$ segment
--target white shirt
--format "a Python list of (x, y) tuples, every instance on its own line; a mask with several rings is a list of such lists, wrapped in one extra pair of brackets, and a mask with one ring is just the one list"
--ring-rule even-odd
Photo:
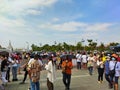
[(82, 55), (81, 54), (77, 54), (77, 56), (76, 54), (77, 62), (81, 62)]
[(115, 61), (109, 61), (109, 70), (113, 70), (115, 65)]
[(8, 60), (10, 63), (8, 67), (11, 67), (12, 64), (11, 64), (13, 61), (11, 57), (8, 57)]
[[(35, 59), (33, 58), (31, 58), (28, 63), (28, 65)], [(43, 64), (41, 60), (38, 60), (41, 66), (43, 66)]]
[(52, 64), (52, 61), (49, 61), (47, 65), (46, 64), (45, 69), (48, 71), (47, 76), (48, 80), (49, 78), (49, 81), (53, 83), (56, 79), (56, 78), (55, 65)]
[(87, 61), (94, 61), (94, 57), (89, 56), (87, 59)]
[(83, 63), (87, 63), (87, 55), (82, 55), (82, 61)]
[(13, 59), (12, 62), (13, 63), (12, 67), (17, 67), (18, 60), (14, 61)]
[(103, 61), (101, 61), (97, 60), (97, 64), (100, 68), (104, 68)]

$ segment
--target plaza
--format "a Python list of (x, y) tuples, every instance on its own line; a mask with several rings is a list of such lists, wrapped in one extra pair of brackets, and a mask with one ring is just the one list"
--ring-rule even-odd
[[(105, 81), (105, 77), (103, 83), (98, 83), (97, 80), (97, 70), (95, 70), (93, 75), (91, 77), (88, 73), (88, 70), (83, 70), (85, 69), (79, 70), (78, 70), (75, 68), (77, 67), (73, 68), (72, 73), (71, 83), (70, 90), (111, 90), (108, 88), (108, 84), (106, 80)], [(17, 76), (19, 77), (18, 78), (19, 80), (15, 82), (11, 82), (9, 83), (5, 86), (6, 88), (6, 90), (28, 90), (30, 82), (29, 84), (29, 76), (27, 79), (25, 83), (26, 84), (19, 84), (22, 80), (24, 75), (22, 74)], [(62, 79), (62, 75), (61, 70), (57, 70), (56, 72), (57, 76), (57, 78), (54, 84), (54, 90), (65, 90), (64, 83), (63, 85)], [(43, 71), (41, 71), (40, 85), (40, 89), (43, 90), (47, 90), (46, 79), (47, 73), (44, 69)], [(23, 71), (22, 73), (24, 73)]]

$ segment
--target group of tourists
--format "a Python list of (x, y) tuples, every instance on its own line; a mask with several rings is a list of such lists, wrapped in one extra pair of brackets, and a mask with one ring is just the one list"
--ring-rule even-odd
[[(29, 90), (40, 90), (40, 73), (43, 69), (47, 70), (46, 84), (48, 88), (48, 90), (54, 90), (54, 83), (56, 79), (56, 69), (61, 69), (62, 76), (62, 80), (65, 87), (65, 90), (70, 90), (71, 77), (72, 73), (72, 68), (74, 67), (73, 63), (72, 58), (71, 58), (67, 56), (65, 58), (61, 59), (60, 60), (60, 55), (55, 56), (53, 55), (47, 57), (47, 62), (45, 63), (43, 63), (42, 59), (39, 55), (35, 54), (34, 57), (30, 57), (30, 53), (27, 53), (26, 56), (26, 62), (20, 66), (20, 59), (18, 55), (11, 56), (11, 55), (7, 57), (5, 55), (1, 55), (0, 57), (1, 65), (1, 75), (0, 84), (0, 88), (3, 88), (2, 90), (6, 90), (4, 88), (3, 86), (7, 83), (10, 82), (10, 68), (12, 68), (12, 77), (13, 75), (12, 81), (17, 81), (18, 79), (17, 74), (19, 70), (18, 69), (18, 68), (22, 68), (25, 71), (23, 80), (19, 83), (22, 84), (24, 84), (27, 78), (28, 75), (30, 80), (30, 85)], [(105, 75), (105, 78), (108, 83), (108, 87), (111, 89), (112, 88), (114, 88), (114, 90), (118, 90), (118, 82), (120, 75), (120, 59), (119, 55), (115, 54), (105, 54), (104, 52), (100, 53), (96, 53), (90, 52), (89, 53), (83, 52), (79, 52), (75, 53), (70, 53), (75, 56), (74, 58), (76, 61), (76, 66), (78, 70), (84, 69), (85, 70), (89, 69), (88, 70), (89, 75), (92, 76), (95, 70), (99, 71), (98, 72), (98, 79), (97, 77), (98, 83), (102, 83), (104, 75)], [(61, 53), (64, 54), (66, 53)]]
[(115, 54), (116, 53), (110, 54), (106, 54), (106, 56), (104, 52), (98, 53), (100, 54), (96, 53), (91, 53), (85, 54), (85, 51), (83, 54), (79, 52), (78, 52), (76, 56), (77, 62), (77, 69), (82, 69), (80, 68), (87, 69), (88, 69), (90, 75), (94, 74), (93, 73), (93, 70), (94, 72), (97, 68), (98, 74), (98, 83), (102, 83), (103, 81), (104, 73), (105, 75), (105, 79), (107, 80), (108, 84), (108, 85), (110, 89), (114, 87), (114, 90), (118, 90), (118, 80), (120, 76), (120, 59), (119, 55)]
[(19, 73), (20, 74), (19, 70), (20, 66), (20, 59), (19, 55), (15, 54), (11, 54), (8, 56), (7, 56), (3, 54), (4, 55), (0, 55), (0, 76), (1, 74), (0, 79), (1, 84), (0, 85), (2, 89), (3, 86), (1, 85), (6, 85), (9, 81), (10, 83), (10, 70), (12, 67), (12, 81), (18, 81), (17, 74)]
[(104, 61), (105, 73), (105, 77), (108, 82), (109, 88), (113, 88), (114, 86), (114, 90), (118, 90), (118, 82), (120, 75), (120, 60), (119, 62), (120, 58), (118, 55), (114, 54), (110, 55), (112, 56), (107, 56), (106, 59), (105, 63)]

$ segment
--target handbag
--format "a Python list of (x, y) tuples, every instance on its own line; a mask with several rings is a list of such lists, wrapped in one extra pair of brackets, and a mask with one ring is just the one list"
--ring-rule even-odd
[(110, 69), (109, 74), (113, 76), (115, 75), (115, 69), (111, 70)]
[(113, 76), (115, 75), (115, 68), (117, 63), (116, 61), (114, 68), (114, 69), (109, 71), (109, 74)]

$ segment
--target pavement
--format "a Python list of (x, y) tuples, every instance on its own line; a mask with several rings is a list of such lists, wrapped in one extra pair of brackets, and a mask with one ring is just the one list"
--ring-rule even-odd
[[(95, 70), (93, 75), (91, 77), (88, 73), (88, 70), (83, 70), (85, 69), (79, 70), (78, 71), (75, 67), (72, 71), (72, 76), (71, 81), (70, 90), (110, 90), (108, 87), (108, 84), (106, 80), (105, 81), (105, 77), (103, 83), (98, 83), (97, 80), (97, 70)], [(18, 74), (18, 78), (19, 80), (15, 82), (10, 82), (5, 86), (6, 90), (28, 90), (29, 86), (30, 86), (29, 81), (29, 76), (27, 79), (25, 83), (26, 84), (18, 84), (22, 81), (23, 77), (23, 74), (19, 75)], [(65, 90), (64, 83), (63, 85), (62, 79), (62, 75), (61, 70), (57, 70), (56, 72), (57, 76), (57, 79), (54, 84), (54, 90)], [(40, 86), (40, 90), (47, 90), (46, 80), (47, 72), (48, 71), (45, 70), (41, 71)], [(24, 73), (23, 70), (22, 73)], [(114, 89), (110, 89), (112, 90)]]

